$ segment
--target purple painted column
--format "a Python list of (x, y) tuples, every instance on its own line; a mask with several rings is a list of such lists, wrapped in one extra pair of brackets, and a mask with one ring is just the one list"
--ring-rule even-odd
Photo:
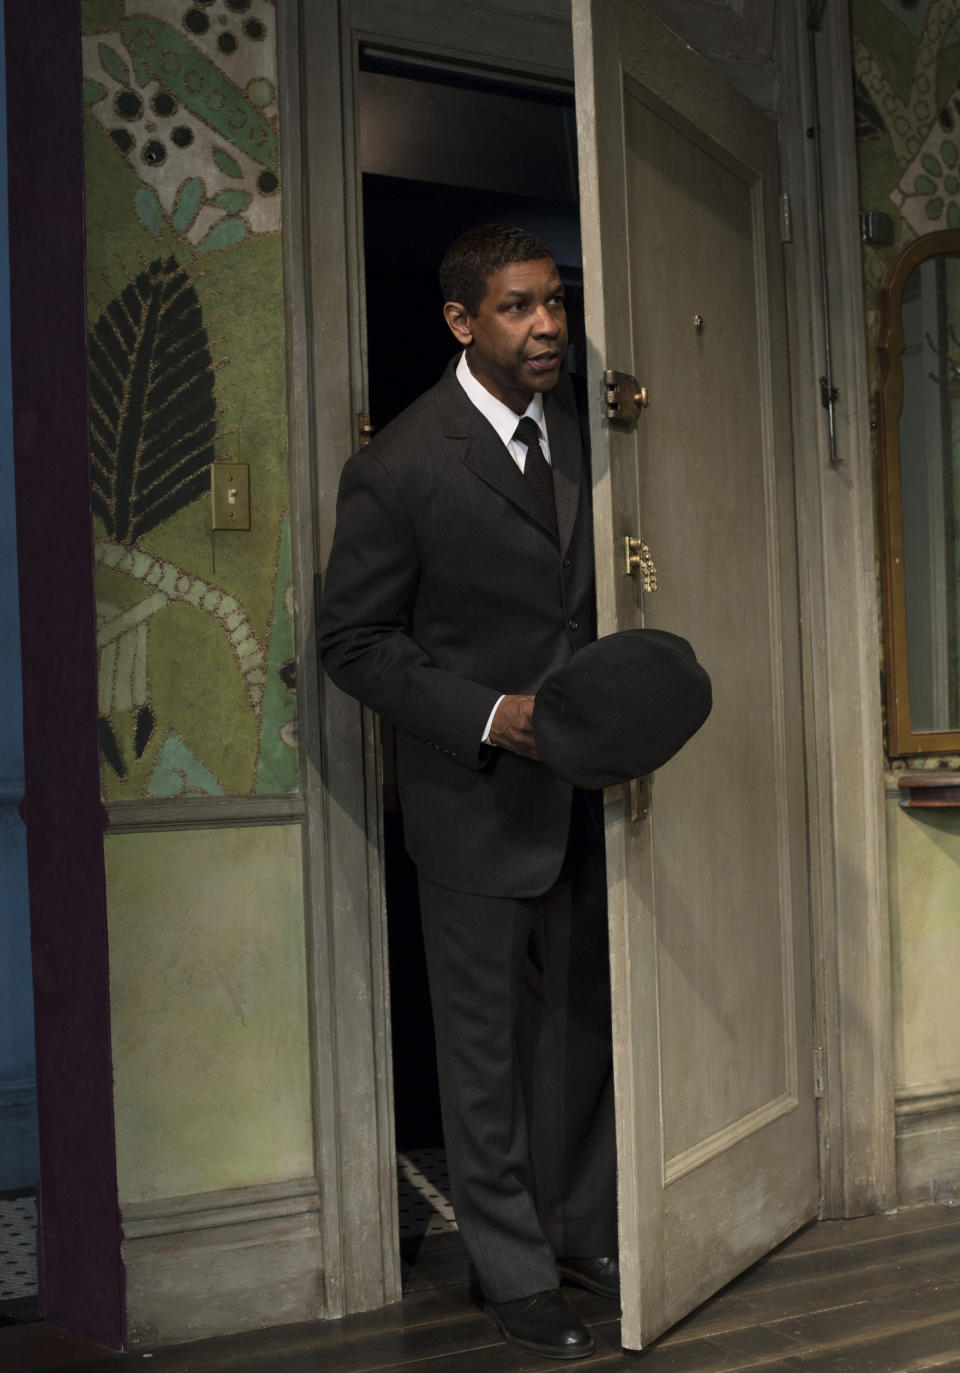
[(22, 813), (26, 822), (34, 977), (41, 1180), (39, 1250), (41, 1311), (50, 1322), (114, 1347), (123, 1346), (125, 1323), (114, 1138), (103, 835), (105, 820), (99, 783), (96, 660), (86, 387), (80, 6), (56, 0), (6, 0), (11, 329), (26, 787)]

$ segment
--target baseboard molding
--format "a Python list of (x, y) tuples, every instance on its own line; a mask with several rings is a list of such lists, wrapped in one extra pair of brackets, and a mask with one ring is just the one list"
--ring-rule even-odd
[(898, 1205), (907, 1206), (934, 1202), (944, 1204), (960, 1204), (960, 1081), (951, 1081), (937, 1084), (898, 1089), (896, 1096), (896, 1142)]
[(316, 1180), (311, 1178), (128, 1204), (122, 1208), (123, 1256), (125, 1266), (129, 1346), (162, 1345), (321, 1318), (326, 1314), (319, 1220), (320, 1198)]

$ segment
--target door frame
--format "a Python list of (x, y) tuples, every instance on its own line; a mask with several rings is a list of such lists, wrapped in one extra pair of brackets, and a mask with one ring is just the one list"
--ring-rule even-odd
[[(305, 859), (317, 1175), (324, 1201), (321, 1221), (327, 1316), (380, 1306), (400, 1297), (378, 741), (375, 720), (317, 674), (313, 625), (321, 570), (330, 549), (338, 471), (355, 446), (355, 415), (367, 408), (363, 370), (363, 290), (352, 83), (357, 32), (378, 22), (380, 0), (342, 0), (341, 7), (286, 0), (277, 9), (281, 100), (291, 449), (306, 814)], [(808, 844), (817, 1041), (821, 1052), (821, 1214), (826, 1217), (872, 1213), (895, 1205), (892, 1031), (873, 505), (859, 252), (848, 2), (827, 6), (818, 69), (823, 125), (833, 133), (823, 153), (827, 263), (835, 381), (841, 390), (836, 467), (830, 467), (819, 387), (823, 314), (817, 267), (817, 205), (808, 126), (811, 88), (806, 27), (798, 6), (781, 6), (772, 67), (779, 77), (777, 107), (784, 184), (792, 209), (792, 239), (784, 251), (790, 341), (808, 811)], [(396, 46), (459, 63), (488, 53), (490, 29), (529, 26), (529, 20), (497, 6), (471, 5), (461, 48), (438, 45), (430, 0), (412, 0), (408, 7), (389, 6)], [(498, 54), (499, 69), (573, 79), (564, 0), (540, 0), (536, 67)]]
[[(793, 243), (786, 251), (790, 327), (808, 790), (808, 835), (816, 1013), (822, 1092), (820, 1122), (821, 1216), (829, 1219), (895, 1210), (896, 1198), (892, 981), (884, 797), (884, 757), (880, 678), (880, 616), (860, 241), (849, 0), (823, 6), (822, 32), (814, 42), (821, 129), (830, 132), (821, 142), (826, 292), (821, 291), (814, 142), (805, 133), (813, 123), (813, 76), (805, 6), (779, 6), (778, 65), (789, 117), (780, 119), (783, 183), (791, 198)], [(830, 460), (825, 411), (820, 400), (825, 327), (832, 342), (833, 382), (838, 388), (835, 465)]]
[(19, 801), (26, 834), (32, 958), (39, 1144), (38, 1271), (39, 1299), (44, 1319), (112, 1348), (122, 1348), (127, 1335), (117, 1178), (103, 836), (108, 817), (101, 801), (97, 713), (97, 645), (91, 547), (80, 10), (51, 0), (5, 0), (0, 16), (4, 29), (8, 214), (10, 365), (4, 423), (12, 434), (17, 534), (24, 774), (22, 788), (13, 777), (3, 800)]

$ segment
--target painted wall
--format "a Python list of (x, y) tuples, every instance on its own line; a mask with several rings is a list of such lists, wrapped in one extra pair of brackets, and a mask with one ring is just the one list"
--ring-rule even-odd
[[(878, 380), (879, 290), (887, 266), (910, 240), (937, 229), (960, 228), (960, 13), (953, 0), (852, 0), (861, 209), (890, 213), (896, 226), (896, 242), (888, 248), (863, 247), (868, 353), (872, 402)], [(960, 1113), (953, 1119), (944, 1094), (960, 1086), (960, 1001), (955, 986), (960, 957), (960, 811), (904, 813), (892, 797), (886, 802), (896, 1018), (895, 1037), (901, 1201), (929, 1200), (938, 1155), (933, 1135), (949, 1136), (954, 1162), (943, 1186), (960, 1189), (957, 1147)], [(947, 1114), (911, 1115), (903, 1103), (939, 1097)], [(960, 769), (960, 757), (918, 759), (911, 767)]]
[(960, 829), (952, 815), (935, 812), (918, 821), (915, 813), (904, 812), (895, 799), (888, 800), (887, 838), (891, 864), (891, 919), (894, 938), (894, 988), (902, 1014), (896, 1029), (895, 1058), (897, 1082), (912, 1086), (940, 1084), (960, 1077), (957, 1020), (957, 976), (960, 962)]
[(106, 842), (119, 1195), (122, 1204), (310, 1176), (313, 1168), (300, 831), (298, 825), (108, 836)]
[(35, 1186), (39, 1169), (36, 1109), (35, 1055), (25, 830), (18, 811), (24, 785), (14, 482), (10, 349), (6, 99), (3, 6), (0, 0), (0, 1191)]

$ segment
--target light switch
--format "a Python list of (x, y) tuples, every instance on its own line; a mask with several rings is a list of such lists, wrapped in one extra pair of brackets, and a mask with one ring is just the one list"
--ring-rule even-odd
[(250, 530), (249, 465), (220, 462), (211, 464), (212, 529), (217, 530)]

